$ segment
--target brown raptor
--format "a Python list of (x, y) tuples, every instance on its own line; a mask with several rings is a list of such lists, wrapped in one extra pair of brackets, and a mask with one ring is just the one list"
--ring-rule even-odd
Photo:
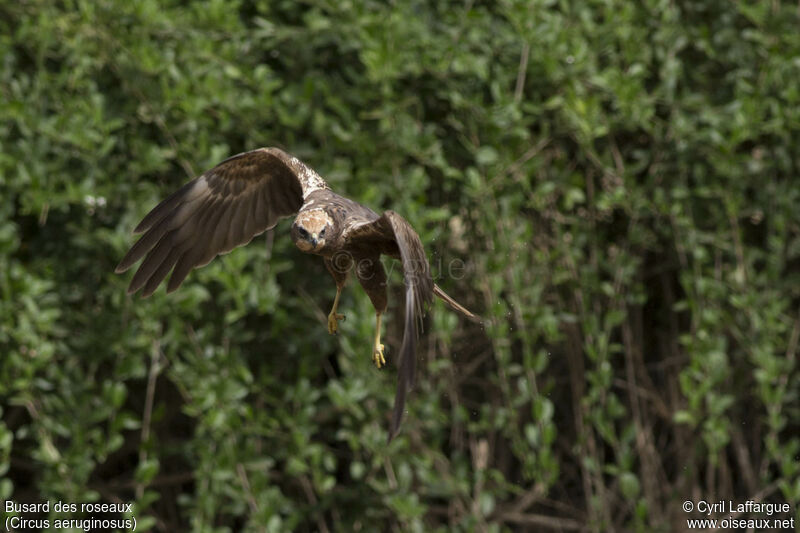
[(416, 345), (425, 306), (437, 295), (454, 310), (471, 319), (476, 317), (448, 296), (433, 282), (428, 261), (418, 235), (406, 220), (392, 210), (381, 215), (354, 201), (334, 193), (316, 172), (296, 158), (277, 148), (261, 148), (230, 157), (177, 190), (148, 213), (133, 232), (143, 234), (117, 266), (116, 273), (124, 272), (140, 259), (145, 258), (133, 277), (128, 292), (133, 293), (141, 289), (143, 297), (149, 296), (172, 270), (166, 292), (177, 289), (192, 269), (206, 264), (216, 257), (250, 241), (253, 237), (275, 226), (280, 218), (296, 215), (291, 228), (291, 237), (298, 248), (304, 252), (322, 256), (336, 284), (337, 292), (328, 319), (328, 331), (333, 335), (343, 315), (337, 313), (340, 294), (350, 271), (354, 271), (376, 310), (376, 328), (371, 357), (378, 368), (385, 365), (384, 348), (380, 341), (381, 317), (387, 306), (386, 273), (379, 259), (382, 254), (401, 260), (405, 286), (405, 325), (398, 363), (399, 376), (389, 440), (398, 434), (407, 392), (415, 380)]

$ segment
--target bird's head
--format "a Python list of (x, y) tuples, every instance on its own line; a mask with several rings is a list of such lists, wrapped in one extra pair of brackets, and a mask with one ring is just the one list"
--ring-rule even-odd
[(317, 252), (323, 249), (326, 244), (326, 238), (329, 239), (333, 236), (334, 226), (332, 219), (324, 209), (313, 209), (299, 213), (292, 226), (291, 234), (293, 240), (298, 248), (305, 252)]

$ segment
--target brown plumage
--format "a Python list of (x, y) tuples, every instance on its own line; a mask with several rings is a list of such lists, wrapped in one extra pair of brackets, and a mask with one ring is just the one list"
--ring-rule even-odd
[(143, 297), (150, 296), (171, 271), (167, 292), (177, 289), (192, 269), (206, 264), (214, 258), (250, 241), (253, 237), (275, 226), (281, 218), (297, 215), (290, 231), (293, 240), (301, 251), (322, 256), (336, 283), (337, 293), (328, 321), (329, 333), (337, 333), (337, 322), (345, 317), (336, 313), (340, 294), (349, 273), (352, 269), (376, 309), (377, 325), (372, 359), (379, 368), (385, 363), (380, 336), (381, 316), (387, 307), (386, 278), (379, 256), (386, 255), (400, 260), (403, 268), (406, 300), (404, 333), (398, 361), (399, 376), (389, 440), (397, 434), (403, 414), (406, 394), (414, 384), (416, 346), (425, 309), (436, 294), (452, 309), (471, 319), (477, 318), (448, 296), (433, 282), (423, 246), (418, 235), (407, 221), (391, 210), (379, 215), (367, 207), (334, 193), (318, 174), (296, 158), (277, 148), (262, 148), (231, 157), (180, 188), (150, 211), (136, 228), (134, 233), (144, 233), (117, 266), (116, 273), (124, 272), (144, 257), (127, 291), (133, 293), (141, 289)]

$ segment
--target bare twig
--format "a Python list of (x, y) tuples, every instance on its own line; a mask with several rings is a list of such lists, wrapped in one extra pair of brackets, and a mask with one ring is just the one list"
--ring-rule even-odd
[[(160, 333), (154, 340), (152, 346), (145, 401), (140, 441), (139, 464), (146, 462), (148, 455), (146, 446), (149, 440), (150, 435), (152, 412), (156, 382), (159, 371), (160, 341)], [(137, 483), (135, 491), (136, 499), (141, 499), (144, 491), (144, 483)]]
[(397, 478), (396, 477), (390, 460), (387, 455), (384, 461), (384, 468), (387, 478), (389, 486), (392, 490), (396, 490), (398, 486)]
[(323, 533), (329, 533), (330, 531), (322, 515), (317, 508), (318, 504), (318, 500), (317, 499), (310, 481), (307, 476), (303, 475), (299, 479), (304, 492), (311, 505), (315, 507), (315, 517), (317, 524), (318, 530)]
[(576, 531), (586, 529), (586, 526), (582, 523), (572, 519), (548, 516), (539, 514), (507, 513), (501, 517), (505, 522), (509, 522), (531, 526), (537, 526), (541, 528), (553, 529), (561, 531), (566, 530)]
[(518, 103), (521, 101), (524, 88), (529, 57), (530, 47), (529, 43), (526, 41), (523, 45), (520, 57), (520, 61), (518, 69), (514, 94), (514, 101)]
[(301, 287), (298, 289), (298, 293), (307, 305), (307, 308), (311, 310), (316, 318), (320, 323), (326, 323), (327, 319), (327, 314), (323, 310), (317, 303), (308, 291)]
[(505, 169), (492, 178), (490, 185), (494, 186), (497, 182), (502, 180), (507, 176), (515, 174), (521, 167), (545, 148), (550, 142), (550, 138), (544, 138), (539, 140), (539, 142), (529, 148)]
[(257, 513), (259, 509), (258, 505), (252, 493), (251, 486), (250, 486), (246, 471), (242, 463), (237, 463), (236, 470), (243, 488), (247, 497), (248, 506), (249, 506), (251, 513)]
[(470, 441), (470, 446), (473, 458), (473, 469), (476, 474), (476, 480), (473, 487), (473, 493), (471, 511), (473, 515), (480, 525), (480, 530), (487, 530), (487, 525), (484, 518), (480, 511), (480, 499), (485, 481), (485, 472), (489, 459), (489, 445), (487, 439), (481, 439), (476, 442), (473, 437)]

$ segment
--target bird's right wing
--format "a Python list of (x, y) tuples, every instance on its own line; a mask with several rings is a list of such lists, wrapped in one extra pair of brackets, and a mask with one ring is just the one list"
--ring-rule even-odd
[(206, 264), (214, 258), (250, 241), (253, 237), (275, 226), (279, 219), (297, 213), (309, 193), (315, 190), (329, 188), (323, 179), (313, 170), (294, 157), (277, 148), (261, 148), (231, 157), (204, 173), (175, 192), (150, 211), (136, 228), (133, 233), (144, 233), (116, 267), (117, 274), (126, 271), (141, 258), (145, 258), (131, 281), (128, 292), (133, 293), (142, 288), (143, 298), (151, 295), (172, 269), (167, 292), (177, 289), (192, 269)]

